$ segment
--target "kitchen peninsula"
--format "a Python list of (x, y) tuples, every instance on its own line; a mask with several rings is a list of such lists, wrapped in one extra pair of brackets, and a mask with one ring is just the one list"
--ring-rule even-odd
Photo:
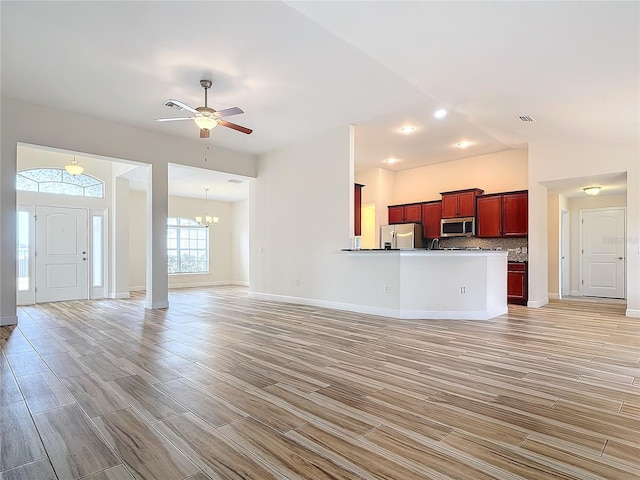
[(507, 251), (469, 250), (437, 250), (410, 249), (406, 250), (348, 250), (349, 263), (355, 264), (355, 268), (363, 273), (363, 284), (380, 292), (375, 294), (389, 297), (384, 308), (358, 309), (369, 313), (405, 319), (459, 319), (486, 320), (507, 313)]

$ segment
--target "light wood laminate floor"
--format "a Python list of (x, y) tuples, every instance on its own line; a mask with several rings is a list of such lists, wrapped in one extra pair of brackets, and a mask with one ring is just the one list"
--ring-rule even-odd
[(88, 479), (93, 480), (156, 479), (390, 479), (640, 479), (640, 320), (625, 317), (622, 303), (554, 302), (538, 310), (510, 305), (508, 314), (488, 321), (442, 320), (399, 320), (311, 307), (250, 300), (245, 287), (171, 290), (169, 310), (146, 311), (140, 294), (131, 299), (53, 303), (19, 308), (19, 327), (1, 327), (0, 480)]

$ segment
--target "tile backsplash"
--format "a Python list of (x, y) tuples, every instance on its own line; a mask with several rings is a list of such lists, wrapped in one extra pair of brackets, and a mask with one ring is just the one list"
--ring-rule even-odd
[(502, 250), (508, 251), (508, 261), (528, 261), (528, 238), (488, 238), (466, 237), (452, 237), (450, 238), (440, 238), (440, 244), (441, 248), (450, 247), (457, 247), (464, 248), (469, 247), (492, 248), (502, 248)]

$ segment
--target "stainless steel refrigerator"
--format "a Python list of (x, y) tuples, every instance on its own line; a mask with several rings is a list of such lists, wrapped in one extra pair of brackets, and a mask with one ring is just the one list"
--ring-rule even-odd
[(406, 224), (401, 224), (382, 226), (381, 228), (380, 243), (380, 248), (385, 249), (404, 249), (423, 248), (422, 228), (422, 224), (412, 223), (408, 223)]

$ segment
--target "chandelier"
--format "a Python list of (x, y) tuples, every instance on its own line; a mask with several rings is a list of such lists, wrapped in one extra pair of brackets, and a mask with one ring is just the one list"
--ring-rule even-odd
[(212, 224), (217, 224), (220, 219), (216, 216), (210, 216), (208, 213), (208, 188), (205, 188), (205, 212), (204, 216), (195, 216), (195, 220), (198, 224), (202, 226), (207, 227)]
[(85, 170), (82, 166), (78, 164), (78, 163), (76, 158), (74, 154), (71, 164), (67, 165), (65, 165), (65, 170), (70, 174), (75, 176), (80, 174)]

